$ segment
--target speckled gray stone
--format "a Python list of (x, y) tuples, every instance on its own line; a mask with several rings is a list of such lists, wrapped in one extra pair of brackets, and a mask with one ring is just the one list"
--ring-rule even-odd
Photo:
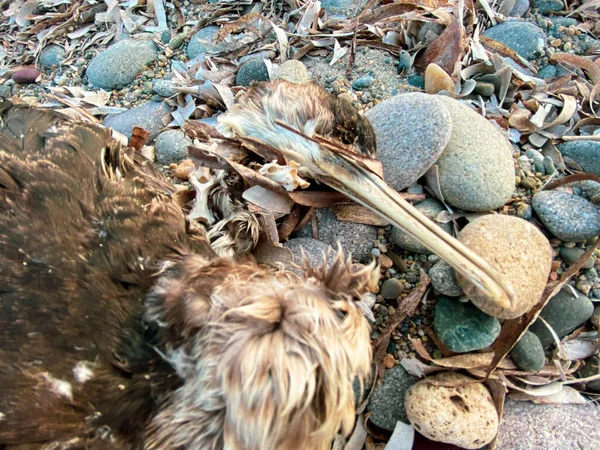
[(51, 68), (55, 65), (58, 66), (62, 61), (66, 52), (62, 46), (54, 44), (51, 44), (44, 47), (42, 51), (40, 52), (39, 61), (40, 66), (44, 68)]
[[(430, 255), (432, 252), (411, 236), (398, 228), (394, 227), (391, 233), (391, 240), (398, 246), (404, 249), (417, 253)], [(420, 202), (414, 204), (415, 208), (417, 209), (427, 217), (435, 222), (435, 220), (439, 213), (445, 210), (445, 208), (441, 203), (436, 200), (431, 198), (428, 198)], [(445, 223), (436, 222), (445, 232), (450, 233), (452, 232), (452, 226), (451, 222)]]
[(530, 1), (528, 0), (516, 0), (514, 5), (510, 13), (508, 14), (512, 17), (522, 17), (526, 14), (529, 9), (530, 5)]
[(417, 378), (409, 374), (403, 367), (398, 365), (386, 371), (382, 384), (375, 388), (368, 406), (368, 410), (372, 412), (370, 419), (374, 424), (384, 429), (391, 431), (394, 429), (397, 421), (408, 423), (404, 402), (404, 397), (408, 389), (417, 382)]
[(153, 91), (162, 97), (170, 97), (175, 95), (176, 93), (173, 88), (174, 86), (173, 81), (169, 80), (160, 79), (153, 82)]
[(454, 269), (449, 264), (442, 260), (440, 260), (430, 269), (429, 274), (433, 288), (438, 292), (444, 295), (452, 297), (459, 297), (463, 292), (458, 283)]
[(131, 83), (142, 70), (156, 58), (158, 53), (156, 45), (152, 40), (146, 40), (126, 39), (112, 45), (93, 59), (90, 63), (86, 71), (87, 76), (90, 82), (96, 87), (107, 89), (119, 89), (124, 87)]
[(524, 371), (538, 371), (545, 365), (545, 358), (544, 349), (538, 337), (534, 333), (527, 331), (517, 343), (511, 351), (511, 357), (517, 366)]
[(542, 29), (528, 22), (514, 20), (505, 22), (494, 26), (484, 31), (482, 35), (502, 43), (516, 52), (522, 57), (527, 59), (532, 60), (544, 53), (546, 42), (546, 35)]
[(180, 130), (166, 130), (159, 134), (155, 142), (155, 151), (156, 159), (159, 164), (166, 165), (173, 163), (177, 163), (187, 158), (187, 147), (192, 145), (192, 140), (188, 137)]
[[(337, 250), (339, 241), (345, 254), (351, 253), (354, 260), (365, 263), (370, 263), (372, 259), (371, 251), (373, 247), (373, 243), (377, 238), (377, 227), (373, 226), (355, 223), (351, 222), (339, 221), (332, 210), (328, 208), (324, 208), (315, 210), (319, 239)], [(312, 227), (310, 223), (298, 233), (296, 237), (312, 237)]]
[(600, 214), (594, 205), (588, 201), (578, 196), (566, 192), (558, 191), (539, 191), (533, 196), (532, 205), (536, 213), (550, 232), (563, 241), (570, 241), (574, 242), (586, 240), (600, 234)]
[(448, 111), (437, 97), (421, 93), (408, 93), (395, 96), (380, 103), (368, 111), (365, 115), (372, 123), (377, 139), (377, 157), (383, 164), (384, 179), (393, 188), (399, 191), (409, 186), (415, 182), (431, 167), (443, 151), (451, 136), (452, 122)]
[(158, 134), (163, 127), (162, 117), (170, 111), (169, 107), (163, 103), (159, 102), (148, 102), (122, 113), (116, 114), (111, 114), (106, 116), (103, 122), (105, 126), (112, 128), (130, 138), (134, 127), (141, 127), (149, 132), (149, 140), (153, 140)]
[(443, 96), (437, 96), (450, 112), (452, 127), (450, 140), (437, 162), (441, 190), (446, 202), (456, 207), (470, 211), (488, 211), (502, 207), (512, 196), (515, 186), (515, 173), (512, 155), (512, 147), (506, 136), (495, 126), (479, 114), (458, 100)]
[(497, 319), (486, 314), (469, 302), (461, 302), (457, 299), (439, 295), (435, 308), (434, 327), (436, 335), (451, 351), (458, 353), (469, 352), (485, 348), (492, 344), (500, 332), (500, 323)]
[(353, 17), (363, 9), (366, 4), (368, 0), (321, 0), (321, 6), (325, 9), (327, 13), (337, 15), (342, 15), (346, 16)]
[(540, 14), (545, 14), (564, 10), (564, 3), (560, 0), (534, 0), (533, 4), (534, 8), (536, 8)]
[(401, 295), (404, 290), (403, 284), (399, 280), (395, 278), (390, 278), (383, 283), (380, 289), (380, 293), (384, 299), (391, 300), (395, 300)]
[[(554, 296), (542, 310), (540, 315), (553, 329), (559, 338), (566, 336), (587, 321), (592, 315), (594, 311), (593, 303), (586, 297), (578, 291), (567, 286), (565, 286)], [(530, 326), (529, 331), (537, 335), (544, 348), (549, 346), (555, 342), (552, 335), (544, 323), (538, 319)]]
[(321, 267), (326, 259), (328, 264), (330, 264), (335, 260), (336, 253), (332, 247), (321, 241), (310, 238), (293, 238), (282, 245), (291, 251), (294, 263), (301, 266), (303, 264), (302, 251), (304, 251), (304, 254), (309, 265), (313, 267)]
[(301, 84), (305, 83), (309, 81), (308, 73), (305, 65), (301, 61), (295, 60), (288, 60), (279, 66), (274, 72), (273, 76), (273, 80), (283, 79), (292, 83), (297, 84)]
[(239, 86), (249, 86), (252, 82), (269, 81), (269, 74), (264, 60), (260, 59), (251, 59), (240, 66), (236, 76), (236, 84)]
[(589, 402), (585, 404), (577, 404), (537, 405), (530, 402), (518, 402), (507, 398), (504, 407), (504, 413), (499, 428), (497, 443), (495, 449), (500, 450), (590, 450), (600, 448), (600, 406), (595, 402)]
[(600, 142), (592, 141), (571, 141), (559, 145), (558, 148), (562, 155), (570, 158), (577, 162), (585, 172), (590, 172), (600, 176)]

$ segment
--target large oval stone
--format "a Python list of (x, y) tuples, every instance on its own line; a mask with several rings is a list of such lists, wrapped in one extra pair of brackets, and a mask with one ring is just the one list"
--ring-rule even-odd
[(500, 331), (500, 324), (497, 319), (486, 314), (469, 302), (463, 303), (456, 299), (443, 296), (439, 296), (435, 308), (434, 328), (437, 336), (451, 351), (458, 353), (468, 352), (485, 348), (494, 342)]
[(489, 28), (482, 33), (483, 36), (497, 41), (505, 45), (517, 53), (525, 59), (532, 60), (543, 54), (546, 43), (546, 35), (542, 29), (531, 23), (522, 21), (508, 21)]
[(153, 140), (164, 126), (161, 119), (172, 110), (164, 103), (150, 101), (122, 113), (114, 114), (110, 114), (105, 117), (103, 124), (107, 127), (112, 128), (128, 137), (132, 136), (133, 127), (140, 127), (149, 132), (149, 140)]
[(86, 71), (87, 76), (90, 82), (96, 87), (107, 89), (120, 89), (130, 84), (143, 69), (147, 65), (151, 63), (157, 56), (158, 51), (155, 43), (150, 40), (144, 40), (126, 39), (112, 45), (93, 59), (90, 63)]
[(538, 371), (545, 365), (545, 356), (544, 349), (538, 337), (534, 333), (527, 331), (517, 343), (511, 351), (511, 357), (517, 366), (524, 371)]
[(382, 162), (385, 181), (392, 187), (399, 191), (411, 185), (426, 172), (437, 159), (444, 149), (450, 138), (452, 124), (449, 113), (437, 97), (421, 93), (408, 93), (395, 96), (378, 104), (365, 114), (373, 126), (377, 141), (377, 158)]
[(457, 100), (443, 96), (437, 96), (450, 112), (452, 123), (452, 133), (449, 142), (437, 162), (441, 192), (447, 202), (456, 207), (470, 211), (487, 211), (502, 207), (513, 195), (515, 184), (515, 175), (511, 144), (501, 131), (476, 112)]
[(418, 382), (409, 389), (405, 396), (405, 405), (408, 418), (417, 431), (432, 440), (452, 444), (465, 449), (479, 449), (493, 440), (496, 435), (498, 427), (498, 415), (491, 396), (486, 387), (472, 378), (461, 374), (450, 372), (445, 372), (440, 374), (426, 378)]
[(546, 237), (531, 223), (513, 216), (491, 214), (476, 219), (467, 225), (459, 234), (459, 240), (488, 262), (514, 293), (514, 302), (512, 306), (499, 304), (495, 299), (489, 298), (470, 281), (457, 274), (458, 281), (465, 293), (478, 308), (492, 316), (504, 319), (512, 319), (520, 316), (530, 310), (538, 301), (546, 285), (552, 262), (552, 250)]
[(600, 214), (595, 206), (590, 202), (576, 195), (561, 191), (539, 191), (533, 196), (532, 203), (533, 209), (550, 232), (558, 238), (564, 241), (576, 242), (586, 240), (594, 237), (600, 234)]
[(594, 141), (573, 141), (561, 144), (558, 147), (562, 155), (572, 159), (586, 172), (593, 173), (600, 176), (600, 142)]

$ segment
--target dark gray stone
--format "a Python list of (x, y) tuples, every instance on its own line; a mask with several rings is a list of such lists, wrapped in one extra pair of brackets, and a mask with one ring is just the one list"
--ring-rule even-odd
[[(600, 373), (600, 358), (596, 355), (587, 359), (584, 364), (579, 371), (578, 378), (586, 378), (599, 375)], [(586, 387), (586, 392), (600, 393), (600, 379), (587, 382)]]
[(528, 330), (521, 338), (514, 347), (511, 352), (511, 356), (516, 365), (523, 371), (538, 371), (545, 365), (545, 358), (544, 349), (538, 337)]
[(383, 283), (380, 289), (380, 293), (384, 299), (390, 300), (394, 300), (398, 298), (402, 294), (404, 290), (403, 284), (399, 280), (394, 278), (390, 278)]
[(371, 76), (366, 76), (357, 79), (352, 82), (352, 88), (356, 90), (361, 90), (367, 88), (373, 84), (374, 78)]
[[(559, 252), (561, 257), (564, 262), (568, 264), (572, 264), (576, 261), (584, 254), (586, 250), (577, 247), (569, 248), (565, 247), (561, 247)], [(595, 260), (593, 256), (586, 261), (582, 267), (585, 269), (589, 269), (593, 268), (595, 264)]]
[(578, 196), (566, 192), (558, 191), (539, 191), (533, 196), (532, 205), (536, 213), (551, 233), (561, 240), (574, 242), (586, 240), (600, 234), (600, 214), (594, 205), (588, 201)]
[(160, 102), (147, 102), (138, 107), (134, 108), (122, 113), (116, 114), (111, 114), (106, 116), (103, 122), (105, 126), (112, 128), (130, 138), (134, 127), (141, 127), (149, 132), (149, 140), (153, 140), (158, 134), (163, 127), (162, 117), (170, 112), (170, 108), (166, 105)]
[(236, 84), (239, 86), (249, 86), (253, 82), (269, 81), (269, 74), (264, 60), (260, 59), (251, 59), (240, 66), (236, 76)]
[(557, 76), (557, 71), (556, 66), (549, 64), (544, 66), (538, 71), (538, 77), (544, 79), (549, 79), (553, 78)]
[(192, 140), (179, 130), (166, 130), (159, 134), (155, 142), (155, 149), (156, 159), (159, 164), (166, 165), (173, 163), (178, 163), (187, 157), (187, 147), (192, 145)]
[(434, 163), (443, 151), (451, 136), (452, 124), (449, 113), (442, 103), (435, 97), (427, 94), (417, 93), (410, 93), (395, 96), (382, 102), (371, 109), (365, 115), (372, 123), (377, 139), (377, 158), (381, 161), (383, 166), (384, 178), (391, 187), (399, 191), (416, 182)]
[(41, 67), (46, 68), (52, 68), (52, 66), (56, 66), (60, 65), (65, 55), (65, 50), (61, 45), (51, 44), (44, 47), (40, 53), (39, 60)]
[(145, 67), (156, 59), (158, 51), (155, 43), (150, 40), (125, 39), (112, 45), (93, 59), (88, 66), (86, 73), (89, 80), (95, 87), (106, 89), (119, 89), (124, 87), (131, 83)]
[(382, 428), (390, 431), (394, 430), (397, 420), (408, 424), (404, 403), (404, 397), (408, 389), (419, 380), (407, 372), (403, 367), (398, 365), (387, 371), (382, 383), (375, 388), (368, 406), (368, 410), (372, 412), (370, 419), (374, 424)]
[[(594, 305), (589, 299), (579, 292), (566, 285), (558, 294), (554, 296), (542, 310), (540, 315), (556, 333), (559, 338), (563, 338), (583, 324), (592, 316), (594, 309)], [(537, 319), (528, 330), (537, 335), (544, 348), (549, 346), (555, 342), (551, 333), (546, 326), (541, 320)]]
[(482, 33), (483, 36), (490, 38), (502, 43), (516, 52), (525, 59), (532, 60), (543, 54), (546, 41), (546, 35), (540, 28), (528, 22), (514, 21), (508, 21), (489, 28)]
[(429, 274), (433, 288), (438, 292), (444, 295), (452, 297), (459, 297), (463, 292), (458, 283), (454, 269), (449, 264), (442, 260), (440, 260), (430, 269)]
[[(391, 240), (398, 246), (406, 250), (422, 254), (429, 254), (433, 253), (411, 236), (398, 228), (394, 227), (391, 233)], [(427, 217), (435, 222), (436, 219), (439, 213), (445, 210), (445, 208), (441, 203), (434, 199), (429, 198), (414, 204), (415, 208), (417, 209)], [(442, 223), (436, 222), (444, 231), (450, 234), (452, 231), (452, 223)]]
[(4, 85), (0, 85), (0, 97), (7, 99), (8, 98), (12, 96), (12, 86), (5, 84)]
[[(327, 208), (323, 208), (315, 211), (317, 219), (319, 239), (337, 250), (339, 242), (346, 255), (351, 252), (353, 259), (361, 262), (368, 263), (372, 261), (371, 249), (373, 248), (373, 243), (377, 238), (377, 227), (361, 224), (351, 222), (339, 221), (331, 209)], [(297, 237), (305, 237), (312, 236), (311, 225), (309, 224)]]
[(522, 17), (528, 12), (530, 5), (530, 1), (528, 0), (516, 0), (514, 5), (510, 13), (509, 12), (509, 16), (514, 17)]
[(562, 155), (572, 159), (579, 164), (584, 171), (600, 175), (600, 142), (592, 141), (571, 141), (559, 145), (558, 148)]
[(312, 267), (321, 267), (326, 260), (328, 265), (333, 263), (337, 254), (332, 247), (321, 241), (310, 238), (293, 238), (282, 245), (291, 251), (294, 263), (300, 266), (303, 266), (303, 252), (307, 262)]
[(468, 352), (488, 347), (495, 341), (500, 331), (500, 323), (496, 318), (489, 316), (470, 303), (464, 303), (450, 297), (438, 296), (435, 308), (434, 327), (437, 337), (452, 351), (458, 353)]
[(534, 8), (537, 8), (540, 14), (545, 14), (553, 12), (561, 11), (565, 8), (562, 0), (534, 0)]

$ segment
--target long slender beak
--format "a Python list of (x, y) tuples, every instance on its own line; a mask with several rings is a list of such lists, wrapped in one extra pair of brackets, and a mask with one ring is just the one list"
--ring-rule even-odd
[[(429, 249), (451, 265), (454, 269), (471, 282), (489, 298), (493, 298), (496, 303), (510, 309), (515, 303), (513, 291), (489, 264), (478, 255), (442, 229), (405, 200), (362, 162), (360, 156), (351, 153), (338, 151), (320, 143), (318, 152), (310, 155), (301, 155), (281, 149), (287, 159), (295, 160), (306, 167), (318, 181), (328, 185), (360, 204), (368, 208), (392, 224), (407, 232)], [(279, 121), (278, 124), (295, 133), (299, 133)], [(308, 138), (313, 142), (319, 144), (318, 140)]]

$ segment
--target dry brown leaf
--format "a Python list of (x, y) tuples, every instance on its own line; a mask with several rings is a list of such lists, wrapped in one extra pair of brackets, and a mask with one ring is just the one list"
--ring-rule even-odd
[(372, 211), (372, 210), (361, 205), (350, 203), (348, 203), (333, 205), (331, 209), (335, 213), (337, 220), (376, 226), (386, 226), (390, 223)]
[(252, 253), (256, 260), (261, 264), (268, 264), (274, 266), (282, 266), (280, 265), (288, 266), (293, 264), (293, 257), (291, 251), (287, 248), (277, 245), (270, 244), (261, 239), (253, 250)]
[(463, 58), (466, 48), (466, 44), (463, 26), (453, 16), (442, 34), (430, 44), (425, 51), (418, 56), (414, 65), (422, 69), (427, 68), (432, 63), (437, 65), (447, 73), (453, 73), (456, 63)]
[(535, 131), (536, 127), (530, 120), (532, 114), (529, 110), (519, 107), (515, 105), (509, 117), (508, 121), (510, 126), (518, 130), (522, 133), (531, 133)]
[[(505, 398), (507, 391), (506, 387), (501, 381), (492, 379), (487, 379), (486, 384), (492, 396), (493, 401), (497, 411), (498, 417), (498, 423), (502, 422), (503, 411), (504, 407)], [(497, 436), (488, 444), (488, 450), (494, 450), (496, 444)]]
[(577, 102), (576, 98), (572, 96), (559, 94), (563, 100), (564, 104), (562, 109), (560, 113), (554, 120), (549, 123), (542, 126), (541, 129), (547, 129), (568, 122), (573, 116), (577, 110)]
[(287, 194), (297, 203), (304, 206), (308, 206), (318, 208), (328, 207), (341, 202), (347, 202), (348, 198), (343, 194), (331, 191), (294, 191)]
[(556, 53), (551, 56), (550, 60), (559, 62), (582, 69), (586, 72), (587, 76), (588, 76), (594, 85), (600, 82), (600, 68), (594, 64), (594, 62), (581, 56), (565, 53)]

